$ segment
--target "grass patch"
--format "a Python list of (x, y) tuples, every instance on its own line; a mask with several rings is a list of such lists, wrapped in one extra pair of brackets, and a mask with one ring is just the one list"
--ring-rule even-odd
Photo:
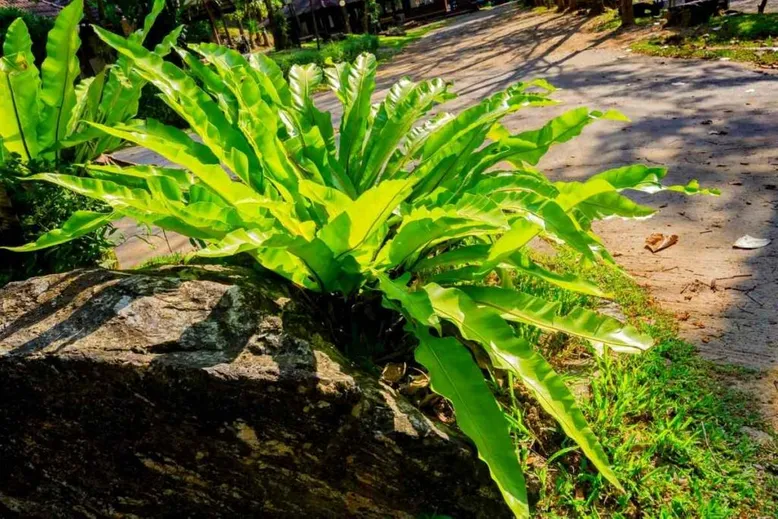
[[(745, 426), (769, 431), (748, 395), (733, 388), (732, 379), (749, 375), (746, 369), (715, 365), (700, 358), (692, 345), (677, 339), (675, 319), (659, 310), (642, 288), (616, 269), (600, 266), (586, 269), (583, 273), (613, 292), (614, 300), (629, 321), (656, 339), (656, 346), (641, 356), (607, 355), (598, 359), (585, 344), (548, 337), (539, 340), (546, 355), (579, 395), (583, 410), (605, 448), (627, 492), (621, 495), (592, 470), (573, 442), (565, 438), (528, 397), (503, 389), (503, 393), (538, 514), (543, 517), (778, 517), (778, 453), (775, 446), (759, 446), (740, 429)], [(551, 300), (561, 300), (565, 306), (580, 305), (592, 307), (596, 302), (584, 296), (571, 295), (529, 279), (519, 278), (520, 289)], [(552, 261), (570, 271), (581, 271), (570, 256), (564, 254)], [(529, 339), (536, 339), (540, 332), (527, 326), (519, 330)]]
[(613, 9), (606, 9), (606, 11), (600, 15), (597, 16), (593, 22), (593, 32), (599, 33), (612, 31), (618, 29), (621, 25), (621, 20), (618, 11)]
[(707, 24), (691, 30), (681, 30), (670, 35), (658, 36), (633, 44), (632, 49), (636, 52), (649, 55), (677, 58), (722, 59), (743, 62), (748, 62), (764, 66), (778, 66), (778, 53), (775, 49), (778, 44), (778, 13), (769, 14), (742, 14), (731, 16), (714, 18)]
[[(591, 23), (591, 31), (596, 33), (609, 32), (617, 30), (621, 27), (621, 19), (617, 10), (613, 9), (606, 9), (605, 12), (595, 17)], [(660, 18), (650, 17), (635, 18), (635, 26), (640, 27), (653, 25)]]
[(278, 63), (285, 75), (294, 63), (300, 65), (311, 63), (315, 63), (322, 67), (327, 66), (331, 63), (347, 61), (353, 61), (360, 53), (367, 52), (375, 54), (379, 61), (385, 61), (398, 54), (408, 45), (420, 39), (430, 32), (446, 25), (449, 20), (441, 20), (407, 30), (404, 36), (382, 36), (358, 34), (348, 34), (345, 39), (322, 44), (321, 49), (317, 49), (316, 41), (310, 41), (302, 44), (300, 48), (289, 49), (267, 54)]
[(301, 47), (274, 52), (270, 52), (268, 56), (275, 60), (285, 75), (294, 64), (301, 65), (311, 63), (315, 63), (324, 68), (329, 63), (347, 61), (352, 62), (360, 53), (369, 52), (375, 53), (379, 47), (379, 37), (375, 35), (362, 35), (348, 34), (343, 40), (330, 42), (321, 45), (321, 49), (317, 49), (315, 41), (303, 43)]
[(400, 53), (406, 46), (419, 40), (431, 32), (447, 25), (451, 21), (446, 19), (415, 27), (407, 30), (405, 36), (380, 36), (377, 57), (381, 60), (386, 60)]

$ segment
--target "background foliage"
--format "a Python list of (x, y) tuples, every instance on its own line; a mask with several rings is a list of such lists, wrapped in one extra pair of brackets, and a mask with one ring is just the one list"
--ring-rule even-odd
[[(107, 207), (104, 203), (51, 184), (20, 182), (18, 178), (32, 174), (55, 170), (55, 165), (42, 161), (34, 161), (24, 164), (16, 156), (0, 165), (0, 189), (4, 190), (14, 210), (18, 224), (18, 228), (5, 232), (1, 245), (18, 245), (34, 239), (44, 233), (60, 227), (77, 210), (101, 211)], [(16, 254), (0, 251), (0, 285), (34, 276), (68, 271), (77, 268), (95, 266), (101, 264), (108, 266), (113, 264), (113, 249), (115, 244), (110, 238), (113, 230), (109, 225), (65, 244), (45, 250)], [(78, 174), (77, 167), (63, 166), (60, 170), (69, 174)]]
[(53, 26), (54, 22), (52, 18), (39, 16), (13, 8), (0, 8), (0, 48), (2, 48), (8, 28), (17, 18), (22, 18), (29, 29), (33, 44), (32, 50), (37, 66), (41, 65), (46, 54), (46, 36)]

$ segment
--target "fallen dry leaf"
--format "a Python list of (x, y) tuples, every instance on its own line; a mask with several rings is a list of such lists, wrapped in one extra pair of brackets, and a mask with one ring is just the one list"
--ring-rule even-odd
[(384, 368), (381, 377), (382, 380), (390, 384), (394, 384), (398, 382), (404, 376), (406, 369), (405, 363), (388, 363)]
[(672, 246), (678, 242), (678, 236), (673, 234), (668, 236), (661, 233), (654, 233), (645, 239), (645, 247), (653, 253), (659, 252)]

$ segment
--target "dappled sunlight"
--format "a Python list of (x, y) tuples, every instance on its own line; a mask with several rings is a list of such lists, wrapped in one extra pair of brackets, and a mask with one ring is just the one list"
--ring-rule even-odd
[[(505, 118), (506, 127), (516, 131), (539, 127), (539, 113), (556, 115), (576, 106), (620, 110), (632, 119), (631, 123), (600, 122), (585, 131), (587, 139), (554, 148), (539, 165), (554, 179), (579, 180), (605, 169), (632, 162), (667, 166), (672, 183), (684, 183), (696, 178), (705, 186), (721, 189), (721, 197), (687, 197), (670, 193), (636, 199), (662, 209), (656, 217), (642, 222), (611, 220), (597, 227), (617, 255), (617, 259), (640, 283), (650, 288), (660, 305), (678, 316), (682, 335), (692, 341), (706, 357), (716, 361), (778, 371), (778, 332), (775, 295), (778, 291), (778, 254), (773, 250), (778, 239), (778, 194), (775, 177), (778, 166), (778, 75), (723, 62), (670, 60), (637, 56), (623, 49), (589, 44), (591, 50), (563, 44), (578, 28), (568, 17), (563, 25), (552, 14), (534, 18), (509, 8), (496, 28), (490, 18), (476, 19), (434, 34), (381, 71), (379, 85), (406, 73), (415, 78), (434, 76), (452, 80), (460, 97), (445, 108), (459, 107), (471, 99), (488, 95), (518, 81), (542, 77), (561, 89), (552, 96), (563, 104)], [(678, 244), (655, 255), (643, 248), (645, 237), (655, 232), (680, 235)], [(753, 383), (772, 416), (776, 416), (777, 391), (773, 377), (755, 378)], [(732, 244), (744, 234), (775, 240), (771, 246), (753, 251), (733, 249)]]

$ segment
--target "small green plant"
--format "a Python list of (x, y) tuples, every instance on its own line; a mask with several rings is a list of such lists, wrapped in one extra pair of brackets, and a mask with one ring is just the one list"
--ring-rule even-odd
[[(3, 55), (0, 59), (0, 132), (6, 151), (19, 154), (23, 161), (39, 159), (61, 161), (66, 148), (74, 148), (68, 158), (76, 162), (86, 161), (118, 147), (122, 141), (94, 130), (85, 121), (99, 122), (112, 125), (132, 119), (137, 112), (142, 89), (145, 83), (131, 68), (128, 60), (123, 58), (95, 76), (76, 82), (81, 73), (77, 52), (80, 46), (78, 27), (83, 14), (83, 0), (75, 0), (61, 11), (48, 35), (46, 46), (46, 57), (39, 70), (35, 63), (34, 44), (24, 18), (17, 18), (8, 28), (3, 46)], [(140, 46), (165, 4), (164, 0), (156, 0), (141, 29), (128, 37)], [(169, 34), (155, 50), (161, 55), (168, 53), (181, 31), (180, 27)]]
[[(517, 271), (572, 291), (603, 297), (608, 296), (588, 280), (544, 268), (527, 255), (527, 243), (539, 236), (568, 244), (585, 261), (610, 261), (610, 256), (590, 228), (593, 221), (610, 217), (647, 217), (654, 211), (623, 196), (623, 190), (702, 192), (695, 181), (685, 186), (663, 187), (664, 169), (637, 165), (605, 171), (584, 182), (550, 182), (535, 166), (552, 145), (573, 139), (588, 125), (600, 119), (624, 119), (619, 113), (576, 108), (534, 130), (511, 135), (499, 122), (503, 117), (526, 107), (551, 105), (552, 86), (543, 81), (519, 83), (456, 114), (444, 112), (425, 118), (432, 108), (454, 97), (449, 84), (439, 79), (423, 81), (399, 80), (380, 103), (372, 104), (377, 62), (370, 53), (322, 71), (317, 65), (292, 66), (287, 80), (273, 60), (258, 54), (247, 59), (233, 50), (208, 43), (191, 47), (197, 55), (180, 50), (187, 72), (139, 45), (96, 27), (97, 35), (135, 65), (134, 71), (159, 89), (161, 97), (186, 120), (199, 139), (152, 120), (113, 125), (89, 123), (94, 128), (153, 150), (184, 169), (90, 166), (91, 179), (61, 174), (40, 174), (29, 178), (56, 184), (111, 205), (111, 212), (78, 212), (61, 228), (15, 250), (37, 250), (73, 239), (117, 218), (129, 217), (186, 235), (205, 244), (196, 256), (220, 258), (245, 253), (266, 269), (305, 289), (351, 301), (379, 293), (384, 306), (405, 317), (406, 329), (419, 341), (414, 357), (429, 371), (432, 388), (452, 402), (459, 427), (472, 439), (512, 511), (520, 518), (530, 514), (523, 474), (509, 433), (509, 424), (469, 348), (480, 348), (490, 361), (489, 370), (505, 371), (523, 383), (607, 480), (621, 488), (607, 456), (564, 381), (530, 343), (516, 333), (515, 322), (583, 337), (596, 348), (638, 353), (651, 346), (650, 338), (614, 319), (580, 307), (561, 313), (559, 304), (514, 289), (510, 273)], [(343, 108), (337, 136), (330, 113), (318, 110), (311, 94), (325, 78)], [(510, 171), (493, 171), (501, 162), (513, 165)]]

